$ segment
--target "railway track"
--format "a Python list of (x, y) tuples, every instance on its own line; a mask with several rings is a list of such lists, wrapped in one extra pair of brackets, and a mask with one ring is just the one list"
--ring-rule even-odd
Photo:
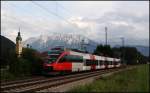
[(4, 92), (25, 92), (38, 91), (49, 88), (58, 86), (64, 84), (75, 81), (87, 78), (101, 75), (107, 73), (119, 70), (120, 69), (122, 68), (117, 68), (115, 69), (99, 70), (91, 72), (81, 73), (74, 74), (63, 76), (52, 77), (46, 78), (42, 77), (44, 78), (38, 78), (40, 79), (36, 78), (38, 79), (35, 78), (35, 80), (31, 79), (27, 80), (23, 80), (19, 82), (20, 81), (11, 83), (3, 84), (1, 86), (1, 91)]
[(31, 78), (27, 78), (20, 80), (11, 81), (7, 81), (3, 82), (5, 81), (1, 82), (1, 86), (4, 86), (12, 84), (20, 83), (27, 82), (35, 80), (39, 80), (45, 78), (42, 76), (35, 76)]

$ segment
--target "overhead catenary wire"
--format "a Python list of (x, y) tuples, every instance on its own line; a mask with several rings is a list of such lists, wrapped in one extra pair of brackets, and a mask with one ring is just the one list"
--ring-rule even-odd
[[(32, 1), (32, 3), (38, 6), (46, 11), (47, 13), (52, 14), (55, 16), (56, 16), (62, 19), (69, 24), (75, 28), (79, 30), (80, 28), (75, 27), (75, 25), (74, 25), (64, 18), (56, 13), (48, 10), (48, 9), (35, 2)], [(13, 7), (17, 8), (19, 8), (14, 5), (10, 5)], [(58, 5), (61, 5), (61, 8), (62, 6), (65, 10), (65, 8), (60, 4), (57, 2)], [(28, 14), (31, 15), (33, 14)], [(44, 17), (43, 19), (45, 19)], [(24, 10), (25, 10), (25, 9), (24, 8)], [(40, 18), (41, 18), (41, 17), (40, 16)]]
[[(39, 18), (47, 21), (47, 19), (49, 19), (46, 15), (41, 15), (43, 16), (38, 16), (38, 20)], [(23, 8), (19, 8), (13, 4), (14, 5), (10, 4), (11, 6), (17, 8), (17, 9), (21, 9), (21, 10), (25, 11), (27, 10)], [(26, 14), (33, 16), (33, 14), (29, 13)], [(41, 13), (41, 12), (40, 11), (40, 13)], [(36, 17), (37, 17), (37, 16), (36, 15)], [(50, 21), (51, 21), (52, 20), (50, 20)]]
[[(62, 17), (62, 16), (58, 15), (58, 14), (47, 9), (48, 9), (33, 1), (31, 1), (33, 4), (41, 8), (41, 9), (44, 9), (47, 13), (55, 16), (65, 21), (67, 23), (70, 25), (74, 28), (78, 30), (80, 29), (81, 30), (81, 29), (76, 27), (75, 25), (73, 25), (72, 23), (68, 21), (69, 21)], [(60, 4), (57, 2), (57, 4), (56, 7), (58, 11), (57, 5), (60, 5), (64, 9), (67, 11), (66, 8), (65, 8)], [(13, 7), (17, 8), (17, 9), (21, 9), (17, 7), (15, 5), (11, 5)], [(40, 18), (42, 18), (42, 19), (47, 19), (47, 18), (43, 18), (40, 16)], [(28, 13), (29, 15), (32, 15), (32, 14)], [(22, 8), (21, 8), (22, 9)], [(25, 10), (25, 9), (24, 9)], [(47, 16), (46, 17), (47, 17)]]
[[(21, 19), (18, 20), (18, 18), (14, 16), (9, 16), (5, 14), (2, 14), (6, 17), (8, 17), (16, 21), (16, 22), (20, 22), (19, 21), (26, 24), (29, 24), (30, 27), (31, 25), (34, 26), (36, 27), (34, 28), (32, 29), (39, 30), (39, 28), (37, 28), (35, 28), (40, 26), (40, 25), (35, 24), (27, 22)], [(50, 30), (45, 28), (40, 28), (41, 29), (46, 30)], [(19, 25), (20, 25), (20, 24), (19, 23)]]
[[(23, 18), (19, 18), (15, 15), (16, 16), (12, 15), (14, 16), (10, 15), (8, 16), (7, 14), (3, 14), (3, 16), (8, 17), (16, 21), (20, 21), (20, 22), (34, 26), (36, 27), (34, 28), (32, 29), (38, 29), (38, 28), (36, 28), (41, 26), (30, 22), (24, 21), (24, 19)], [(21, 9), (23, 8), (19, 8), (13, 4), (9, 4), (11, 7), (19, 9)], [(48, 28), (43, 27), (41, 28), (40, 29), (46, 30), (50, 30)], [(27, 14), (32, 16), (32, 14), (29, 13)], [(44, 18), (40, 16), (40, 18), (44, 19), (46, 18)], [(24, 8), (23, 11), (26, 11)], [(38, 22), (39, 22), (39, 21), (38, 20)]]
[(67, 23), (70, 24), (70, 25), (78, 30), (80, 29), (74, 26), (76, 25), (74, 25), (63, 17), (54, 12), (51, 11), (37, 3), (33, 1), (31, 1), (32, 3), (44, 10), (48, 13), (48, 14), (53, 15), (63, 20)]
[(65, 8), (63, 5), (56, 1), (57, 6), (58, 5), (66, 11), (69, 15), (73, 13), (72, 12)]
[(31, 1), (31, 2), (39, 7), (44, 10), (48, 13), (58, 17), (61, 19), (63, 19), (65, 22), (70, 23), (66, 20), (61, 16), (60, 16), (56, 13), (51, 11), (37, 3), (33, 1)]

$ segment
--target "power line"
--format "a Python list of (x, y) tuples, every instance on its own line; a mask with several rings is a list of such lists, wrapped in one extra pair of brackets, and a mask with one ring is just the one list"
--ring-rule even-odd
[(124, 57), (125, 53), (124, 46), (124, 38), (123, 37), (119, 38), (122, 40), (122, 63), (125, 64)]
[[(35, 25), (33, 26), (39, 27), (39, 25), (33, 24), (30, 23), (20, 19), (19, 20), (26, 23), (30, 25)], [(6, 16), (10, 17), (15, 20), (17, 21), (18, 21), (18, 18), (19, 17), (10, 16), (3, 14)], [(10, 6), (18, 9), (18, 7), (13, 4), (9, 4)], [(40, 18), (45, 19), (47, 17), (43, 18), (41, 15)], [(47, 30), (49, 29), (42, 28), (42, 29)], [(29, 13), (28, 13), (28, 15), (33, 15)], [(25, 9), (22, 10), (27, 11)], [(19, 9), (20, 9), (20, 8), (19, 7)], [(17, 19), (17, 20), (16, 20), (16, 19)]]
[[(23, 8), (19, 8), (13, 4), (9, 4), (9, 5), (18, 9), (20, 9), (25, 11), (27, 10)], [(46, 17), (42, 18), (44, 17), (42, 16), (39, 17), (43, 19), (46, 19), (48, 17), (44, 15)], [(28, 15), (32, 15), (33, 16), (31, 13), (28, 13)]]
[(105, 27), (105, 41), (106, 39), (105, 44), (106, 46), (107, 44), (107, 27)]
[[(64, 20), (69, 24), (72, 24), (66, 20), (62, 17), (53, 12), (52, 12), (54, 15)], [(38, 27), (40, 26), (38, 25), (33, 24), (29, 23), (25, 22), (27, 21), (21, 20), (19, 21), (32, 25), (34, 25)], [(18, 18), (16, 17), (11, 16), (12, 19), (16, 20), (16, 18), (18, 22)], [(17, 8), (19, 7), (14, 6), (16, 5), (8, 4), (11, 5), (13, 7)], [(43, 9), (43, 8), (43, 7), (36, 3), (36, 4), (37, 5), (41, 8)], [(35, 2), (31, 1), (33, 2), (34, 5), (35, 3)], [(30, 13), (27, 14), (32, 15)], [(46, 19), (44, 18), (42, 17), (42, 19)], [(43, 30), (47, 30), (49, 29), (45, 29)], [(45, 8), (44, 8), (44, 10), (47, 9)], [(26, 11), (27, 10), (23, 9), (24, 10)], [(74, 26), (73, 24), (72, 26)], [(20, 9), (21, 8), (19, 8), (19, 9)], [(46, 11), (47, 11), (48, 10), (46, 10)], [(49, 13), (49, 12), (48, 11), (48, 13)], [(43, 28), (42, 27), (42, 29), (43, 29)], [(76, 29), (77, 29), (77, 28), (76, 27)]]
[[(20, 22), (24, 23), (34, 26), (36, 26), (32, 29), (38, 30), (36, 29), (40, 30), (37, 28), (36, 27), (38, 27), (39, 27), (39, 25), (33, 24), (20, 19), (18, 20), (18, 18), (13, 16), (9, 16), (5, 14), (2, 14), (6, 17), (8, 17), (16, 21), (20, 21)], [(50, 29), (40, 28), (44, 30), (48, 30)], [(19, 23), (18, 25), (20, 25)]]
[(68, 14), (72, 14), (72, 12), (71, 12), (62, 5), (56, 1), (59, 6), (63, 8), (67, 13), (68, 11)]
[[(35, 2), (32, 1), (32, 3), (43, 9), (50, 14), (54, 14), (53, 15), (58, 17), (62, 19), (69, 24), (73, 26), (74, 28), (79, 29), (79, 28), (74, 27), (76, 25), (74, 25), (67, 20), (61, 16), (60, 16), (53, 12), (48, 10), (47, 8), (43, 7), (39, 4)], [(16, 8), (19, 8), (13, 5), (10, 5)], [(18, 20), (16, 17), (15, 20), (17, 19)], [(23, 22), (25, 22), (24, 20)], [(59, 3), (59, 5), (60, 5), (60, 4)], [(62, 5), (62, 7), (63, 7), (63, 6)], [(65, 8), (64, 7), (64, 9), (65, 9)], [(44, 17), (44, 19), (45, 19), (45, 18)], [(21, 21), (22, 21), (22, 20), (21, 19)], [(26, 21), (26, 23), (27, 23), (27, 22)], [(28, 24), (29, 24), (29, 23), (28, 22)], [(31, 23), (30, 22), (30, 24), (31, 24)], [(35, 24), (34, 23), (34, 25), (35, 25)]]
[[(33, 1), (31, 1), (32, 3), (41, 8), (51, 15), (51, 14), (58, 17), (58, 18), (62, 19), (67, 23), (71, 25), (75, 28), (77, 29), (74, 25), (67, 20), (61, 16), (58, 15), (54, 12), (50, 11), (46, 8), (37, 3)], [(79, 28), (78, 27), (78, 29), (79, 29)]]
[(63, 17), (58, 15), (54, 12), (50, 11), (46, 8), (37, 3), (33, 1), (31, 1), (32, 3), (46, 11), (48, 13), (58, 17), (62, 19), (68, 23), (70, 23), (68, 21), (63, 18)]

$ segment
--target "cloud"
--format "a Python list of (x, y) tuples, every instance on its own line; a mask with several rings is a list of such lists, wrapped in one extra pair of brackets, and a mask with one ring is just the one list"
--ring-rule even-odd
[[(105, 40), (105, 33), (104, 29), (106, 25), (108, 28), (108, 36), (109, 42), (113, 42), (115, 41), (120, 43), (120, 37), (125, 37), (127, 41), (126, 42), (126, 43), (130, 43), (130, 39), (135, 40), (135, 44), (139, 44), (148, 45), (148, 43), (146, 43), (149, 39), (149, 7), (148, 2), (142, 1), (144, 2), (138, 2), (132, 1), (128, 2), (116, 1), (110, 2), (106, 1), (94, 1), (96, 2), (88, 1), (85, 2), (81, 1), (77, 2), (73, 1), (69, 2), (65, 1), (66, 2), (58, 2), (63, 5), (72, 12), (71, 16), (67, 17), (63, 14), (57, 14), (64, 17), (69, 23), (70, 24), (67, 23), (63, 20), (58, 18), (56, 20), (52, 18), (43, 12), (39, 11), (33, 11), (33, 13), (41, 12), (44, 16), (35, 16), (34, 14), (26, 15), (28, 14), (24, 15), (19, 14), (19, 12), (15, 11), (11, 11), (10, 7), (5, 8), (7, 7), (1, 9), (1, 24), (2, 22), (1, 28), (2, 34), (15, 42), (15, 38), (17, 34), (19, 27), (21, 27), (21, 33), (24, 41), (30, 37), (35, 37), (40, 35), (41, 34), (47, 34), (56, 32), (57, 33), (69, 33), (80, 34), (85, 36), (95, 41), (100, 42), (104, 42)], [(61, 11), (60, 7), (59, 8)], [(43, 17), (46, 16), (48, 17)]]
[[(138, 43), (139, 43), (136, 39), (139, 39), (140, 42), (144, 40), (142, 39), (149, 39), (149, 13), (148, 15), (149, 10), (147, 6), (146, 7), (142, 6), (142, 7), (138, 5), (136, 6), (135, 7), (135, 3), (133, 8), (133, 6), (128, 6), (125, 8), (122, 8), (125, 6), (120, 7), (114, 11), (107, 12), (103, 14), (103, 16), (94, 19), (84, 18), (84, 22), (86, 19), (87, 23), (89, 21), (95, 22), (97, 25), (97, 29), (99, 34), (98, 35), (102, 34), (103, 40), (105, 35), (104, 31), (104, 27), (107, 26), (108, 28), (108, 33), (110, 38), (120, 38), (118, 37), (122, 36), (126, 38), (131, 38), (136, 40), (134, 41)], [(132, 11), (136, 9), (136, 8), (137, 6), (138, 8), (140, 13), (141, 13), (140, 15), (136, 13), (138, 11)], [(128, 11), (132, 10), (131, 11), (133, 12), (126, 12)], [(126, 11), (122, 11), (125, 10), (126, 9)], [(130, 42), (129, 40), (128, 42)], [(131, 4), (132, 5), (133, 3)], [(122, 9), (124, 10), (121, 10)], [(148, 43), (147, 44), (148, 46)]]

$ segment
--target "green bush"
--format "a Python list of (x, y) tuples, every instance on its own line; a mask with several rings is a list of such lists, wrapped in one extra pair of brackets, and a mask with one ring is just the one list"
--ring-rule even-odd
[(40, 74), (42, 71), (42, 63), (43, 65), (42, 61), (43, 62), (41, 57), (39, 56), (37, 51), (29, 48), (23, 48), (22, 56), (20, 58), (14, 57), (13, 58), (11, 64), (10, 62), (10, 67), (9, 71), (15, 75), (18, 76), (22, 76), (35, 75)]
[(6, 80), (11, 80), (15, 78), (15, 76), (7, 70), (2, 70), (2, 68), (0, 73), (1, 75), (1, 80), (5, 81)]
[(38, 52), (36, 50), (29, 48), (24, 48), (23, 51), (22, 58), (26, 59), (30, 62), (32, 67), (31, 68), (31, 74), (40, 74), (42, 71), (42, 66), (43, 62), (42, 64), (43, 61), (41, 57), (40, 57)]
[(31, 71), (31, 62), (25, 59), (21, 58), (17, 58), (15, 62), (14, 60), (14, 62), (10, 64), (10, 68), (9, 71), (15, 75), (17, 76), (21, 76), (24, 75), (22, 76), (26, 75), (24, 76), (29, 75), (32, 73), (30, 73)]

